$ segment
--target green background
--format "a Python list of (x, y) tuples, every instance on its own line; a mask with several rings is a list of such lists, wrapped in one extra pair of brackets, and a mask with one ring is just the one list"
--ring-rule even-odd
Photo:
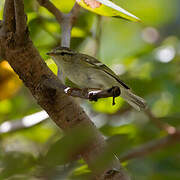
[[(115, 2), (141, 19), (143, 23), (135, 23), (116, 18), (104, 17), (100, 18), (96, 15), (85, 10), (81, 9), (79, 17), (72, 31), (72, 40), (71, 47), (79, 51), (92, 55), (96, 52), (99, 59), (113, 69), (137, 94), (146, 99), (149, 107), (155, 116), (159, 118), (162, 122), (166, 122), (178, 128), (180, 124), (180, 13), (179, 9), (180, 5), (180, 0), (125, 0), (116, 0)], [(84, 131), (65, 136), (50, 119), (49, 119), (35, 126), (0, 135), (0, 179), (22, 179), (37, 180), (42, 178), (55, 180), (60, 179), (70, 180), (73, 179), (86, 179), (90, 171), (82, 159), (71, 163), (67, 163), (68, 158), (75, 150), (80, 145), (74, 144), (74, 135), (81, 142)], [(119, 156), (126, 151), (143, 144), (163, 137), (167, 135), (163, 130), (161, 130), (152, 122), (150, 117), (145, 112), (138, 112), (133, 109), (120, 98), (116, 99), (116, 105), (112, 107), (112, 98), (98, 100), (98, 103), (92, 103), (82, 100), (78, 100), (102, 133), (112, 145), (112, 149)], [(127, 169), (131, 175), (133, 180), (180, 180), (180, 145), (179, 143), (163, 148), (146, 156), (123, 162), (123, 164)], [(57, 67), (53, 62), (45, 53), (60, 44), (61, 34), (61, 30), (59, 25), (52, 14), (42, 7), (39, 6), (35, 0), (25, 0), (25, 8), (28, 18), (28, 25), (31, 38), (42, 56), (52, 70), (56, 73)], [(0, 101), (0, 123), (11, 120), (12, 122), (25, 116), (41, 110), (26, 87), (22, 86), (20, 90), (13, 97)], [(74, 0), (53, 0), (56, 6), (64, 12), (67, 12), (73, 7)], [(0, 0), (0, 18), (2, 18), (4, 0)], [(95, 31), (101, 28), (101, 34)], [(95, 44), (99, 40), (99, 47)], [(104, 159), (108, 159), (108, 152)]]

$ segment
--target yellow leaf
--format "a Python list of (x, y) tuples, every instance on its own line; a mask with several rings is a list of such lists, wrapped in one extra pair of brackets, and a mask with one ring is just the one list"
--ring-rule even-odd
[(77, 3), (82, 7), (88, 10), (103, 16), (117, 17), (125, 19), (136, 22), (140, 21), (140, 19), (134, 15), (125, 10), (119, 6), (118, 6), (112, 2), (108, 0), (76, 0)]

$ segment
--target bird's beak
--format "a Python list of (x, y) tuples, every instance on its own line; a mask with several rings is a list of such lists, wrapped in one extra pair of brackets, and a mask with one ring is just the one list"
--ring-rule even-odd
[(52, 51), (45, 53), (50, 56), (54, 56), (56, 54)]

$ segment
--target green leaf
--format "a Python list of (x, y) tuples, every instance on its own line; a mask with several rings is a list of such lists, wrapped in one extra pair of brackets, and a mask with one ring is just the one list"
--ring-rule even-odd
[(136, 22), (140, 21), (140, 19), (134, 15), (130, 13), (124, 9), (118, 6), (112, 2), (108, 0), (76, 0), (79, 5), (84, 8), (88, 10), (103, 16), (118, 17), (128, 20)]

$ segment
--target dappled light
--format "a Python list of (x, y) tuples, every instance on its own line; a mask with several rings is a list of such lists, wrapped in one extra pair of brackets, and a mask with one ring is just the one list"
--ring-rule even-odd
[[(120, 172), (128, 175), (133, 180), (180, 180), (180, 174), (180, 89), (180, 0), (174, 0), (138, 0), (111, 0), (116, 6), (103, 1), (77, 0), (80, 5), (74, 5), (75, 0), (25, 0), (24, 4), (28, 27), (25, 31), (30, 38), (27, 42), (33, 42), (35, 54), (28, 53), (30, 48), (20, 43), (22, 36), (12, 37), (12, 32), (8, 32), (7, 47), (10, 53), (6, 52), (6, 60), (0, 44), (0, 180), (12, 180), (16, 179), (39, 180), (45, 179), (50, 180), (87, 180), (105, 172), (108, 180)], [(120, 96), (116, 97), (111, 87), (104, 92), (98, 89), (88, 90), (78, 86), (79, 81), (84, 78), (86, 74), (76, 83), (65, 77), (58, 65), (47, 53), (58, 46), (64, 45), (77, 52), (86, 54), (99, 60), (95, 67), (96, 70), (102, 71), (102, 63), (108, 66), (130, 89), (133, 93), (145, 99), (147, 106), (138, 111), (132, 107)], [(0, 0), (0, 20), (2, 20), (5, 0)], [(60, 53), (61, 57), (65, 59), (68, 52)], [(19, 68), (15, 68), (15, 61), (20, 63)], [(71, 23), (68, 28), (63, 26), (67, 22)], [(19, 44), (15, 47), (13, 43), (18, 39)], [(14, 51), (19, 46), (24, 47), (19, 51)], [(1, 21), (0, 23), (0, 43), (1, 39)], [(90, 99), (91, 91), (95, 93)], [(35, 65), (29, 65), (31, 60)], [(73, 75), (80, 72), (74, 72), (72, 67)], [(23, 57), (16, 60), (16, 56)], [(56, 78), (57, 74), (61, 82)], [(117, 170), (117, 166), (123, 166)], [(26, 56), (30, 57), (27, 62)], [(46, 72), (42, 71), (45, 66)], [(15, 56), (10, 56), (13, 52)], [(74, 58), (71, 53), (70, 58)], [(78, 109), (82, 107), (82, 112)], [(85, 121), (89, 117), (90, 121)], [(35, 55), (39, 58), (34, 59)], [(86, 68), (85, 72), (90, 71)], [(92, 67), (92, 61), (89, 66)], [(87, 82), (87, 86), (91, 83)]]

